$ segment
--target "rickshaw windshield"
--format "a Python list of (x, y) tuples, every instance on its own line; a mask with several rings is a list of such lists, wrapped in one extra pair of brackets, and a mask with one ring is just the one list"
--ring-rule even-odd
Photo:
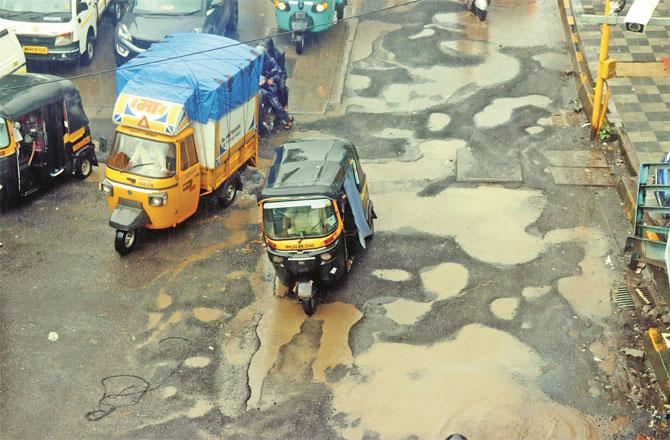
[(4, 118), (0, 118), (0, 150), (9, 146), (10, 142), (9, 134), (6, 120)]
[(316, 199), (312, 200), (305, 200), (274, 202), (267, 202), (263, 204), (263, 213), (265, 234), (271, 239), (289, 239), (322, 237), (335, 231), (338, 221), (331, 200), (327, 199)]
[(153, 178), (162, 178), (174, 176), (176, 167), (176, 149), (174, 144), (131, 136), (121, 133), (117, 133), (114, 144), (110, 153), (107, 165), (113, 169), (134, 174), (141, 176)]

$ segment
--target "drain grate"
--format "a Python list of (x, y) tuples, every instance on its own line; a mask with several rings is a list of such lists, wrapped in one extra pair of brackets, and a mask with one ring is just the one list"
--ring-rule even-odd
[(622, 309), (629, 308), (634, 308), (636, 305), (633, 299), (629, 290), (628, 286), (623, 285), (616, 288), (615, 292), (615, 301), (618, 307)]
[(640, 302), (643, 306), (646, 305), (650, 305), (651, 307), (655, 307), (655, 302), (649, 286), (642, 286), (634, 288), (636, 294), (640, 300)]

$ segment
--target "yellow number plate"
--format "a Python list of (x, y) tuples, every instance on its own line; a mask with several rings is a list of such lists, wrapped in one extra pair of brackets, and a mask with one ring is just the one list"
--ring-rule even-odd
[(48, 54), (48, 49), (47, 47), (33, 46), (24, 46), (23, 49), (24, 53), (37, 54)]

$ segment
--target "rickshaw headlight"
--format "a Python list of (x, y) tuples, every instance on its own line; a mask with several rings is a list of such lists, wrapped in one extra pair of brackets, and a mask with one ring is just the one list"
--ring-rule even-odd
[(157, 193), (159, 194), (150, 195), (149, 198), (149, 204), (152, 206), (156, 207), (164, 205), (167, 203), (167, 193)]
[(109, 181), (105, 179), (100, 184), (100, 191), (109, 196), (113, 196), (113, 186)]
[(284, 258), (280, 256), (274, 255), (272, 257), (272, 261), (277, 264), (280, 264), (284, 262)]
[(326, 252), (325, 252), (321, 254), (320, 253), (320, 258), (324, 261), (328, 261), (332, 259), (332, 255), (330, 253)]
[(314, 8), (316, 12), (324, 12), (328, 7), (328, 2), (323, 2), (325, 3), (317, 3)]
[(276, 8), (281, 11), (285, 11), (289, 9), (288, 4), (281, 1), (278, 1), (276, 4)]

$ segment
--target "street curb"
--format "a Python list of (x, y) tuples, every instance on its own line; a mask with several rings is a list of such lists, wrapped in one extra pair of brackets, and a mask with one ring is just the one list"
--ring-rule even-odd
[[(557, 0), (559, 10), (567, 41), (573, 67), (578, 77), (576, 84), (577, 92), (587, 116), (591, 119), (593, 108), (594, 81), (585, 56), (581, 49), (583, 47), (577, 26), (573, 8), (570, 0)], [(625, 213), (629, 220), (632, 220), (635, 209), (636, 192), (637, 188), (631, 181), (637, 176), (640, 165), (639, 158), (627, 134), (623, 128), (616, 127), (615, 131), (619, 148), (625, 159), (626, 169), (623, 175), (619, 177), (616, 187), (623, 203)], [(615, 165), (610, 163), (610, 168)]]
[[(351, 29), (345, 43), (344, 52), (342, 59), (342, 65), (339, 70), (336, 85), (335, 83), (330, 94), (329, 100), (326, 102), (324, 114), (335, 109), (335, 108), (341, 104), (343, 96), (346, 77), (347, 77), (348, 73), (349, 64), (359, 21), (358, 17), (347, 21), (351, 24)], [(357, 16), (359, 9), (359, 1), (356, 1), (352, 6), (352, 16)]]

